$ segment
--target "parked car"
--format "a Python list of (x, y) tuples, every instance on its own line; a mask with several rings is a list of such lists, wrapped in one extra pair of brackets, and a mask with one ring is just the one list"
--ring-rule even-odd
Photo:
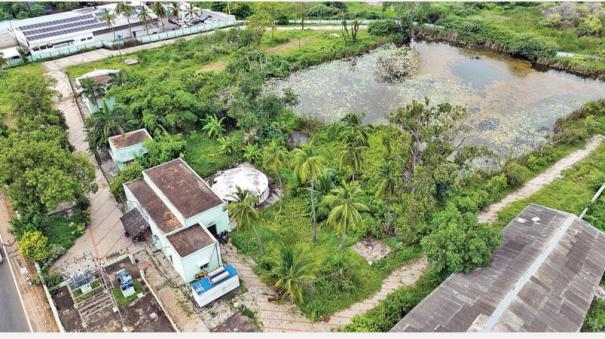
[(3, 263), (3, 258), (0, 250), (0, 264)]

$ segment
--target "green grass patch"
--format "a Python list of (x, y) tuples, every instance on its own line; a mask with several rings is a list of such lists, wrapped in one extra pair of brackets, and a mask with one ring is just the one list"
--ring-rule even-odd
[(119, 287), (113, 288), (112, 292), (118, 306), (126, 305), (130, 303), (138, 298), (138, 294), (144, 292), (145, 288), (140, 281), (136, 280), (135, 280), (133, 285), (134, 285), (135, 292), (132, 296), (125, 297)]
[(48, 238), (48, 245), (53, 244), (58, 245), (66, 249), (69, 249), (81, 235), (88, 221), (87, 212), (78, 212), (68, 219), (61, 214), (46, 218), (46, 220), (42, 222), (42, 228), (46, 237)]
[(235, 165), (241, 161), (241, 154), (235, 154), (229, 155), (220, 153), (220, 145), (217, 140), (209, 138), (201, 132), (196, 131), (188, 134), (185, 136), (187, 142), (184, 153), (184, 159), (200, 176), (204, 177), (215, 173), (216, 171), (228, 168)]
[(586, 160), (563, 173), (563, 178), (559, 179), (527, 198), (514, 202), (498, 213), (498, 219), (495, 224), (498, 228), (502, 228), (529, 204), (532, 203), (577, 214), (581, 213), (583, 209), (589, 205), (590, 201), (598, 188), (605, 182), (605, 143), (602, 143)]
[[(312, 225), (310, 216), (307, 208), (308, 204), (306, 196), (288, 196), (262, 212), (264, 222), (257, 226), (265, 245), (265, 256), (261, 255), (253, 231), (249, 229), (238, 229), (232, 233), (232, 241), (241, 251), (255, 259), (258, 264), (255, 272), (262, 277), (267, 273), (262, 262), (275, 250), (280, 246), (292, 247), (305, 246), (305, 255), (316, 259), (322, 264), (313, 287), (305, 295), (304, 301), (298, 305), (303, 313), (311, 320), (318, 320), (325, 316), (335, 313), (369, 297), (379, 290), (385, 277), (396, 268), (417, 257), (420, 252), (418, 248), (401, 246), (393, 248), (393, 252), (370, 266), (362, 257), (349, 248), (361, 238), (364, 234), (353, 234), (348, 237), (345, 250), (341, 253), (339, 249), (340, 239), (334, 230), (322, 223), (318, 227), (317, 243), (311, 247)], [(271, 285), (271, 282), (265, 279), (266, 284)]]

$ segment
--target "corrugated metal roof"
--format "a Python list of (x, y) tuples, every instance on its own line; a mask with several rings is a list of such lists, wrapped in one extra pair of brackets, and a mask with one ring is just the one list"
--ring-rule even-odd
[(471, 331), (540, 332), (548, 331), (563, 332), (579, 331), (605, 269), (605, 234), (574, 215), (536, 205), (529, 205), (503, 231), (504, 240), (501, 248), (494, 253), (491, 266), (477, 269), (468, 274), (453, 274), (401, 320), (391, 331), (395, 332), (406, 331), (413, 332), (442, 331), (458, 332)]

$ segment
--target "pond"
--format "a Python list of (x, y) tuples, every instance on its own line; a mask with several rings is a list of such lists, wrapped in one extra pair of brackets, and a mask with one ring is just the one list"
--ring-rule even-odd
[(383, 81), (377, 69), (377, 62), (380, 57), (393, 52), (394, 46), (384, 46), (357, 58), (329, 62), (294, 73), (285, 79), (273, 81), (273, 89), (279, 92), (288, 87), (298, 94), (300, 102), (294, 109), (298, 114), (328, 122), (338, 120), (348, 112), (365, 113), (365, 122), (375, 124), (386, 123), (385, 115), (408, 103), (413, 99), (421, 100), (426, 96), (434, 103), (447, 101), (467, 107), (469, 114), (466, 120), (465, 143), (486, 145), (501, 153), (516, 153), (542, 142), (553, 127), (557, 119), (580, 107), (583, 102), (605, 96), (605, 83), (596, 80), (586, 79), (561, 71), (536, 69), (528, 62), (488, 51), (461, 48), (442, 43), (417, 42), (412, 44), (416, 58), (416, 68), (411, 76), (399, 81)]

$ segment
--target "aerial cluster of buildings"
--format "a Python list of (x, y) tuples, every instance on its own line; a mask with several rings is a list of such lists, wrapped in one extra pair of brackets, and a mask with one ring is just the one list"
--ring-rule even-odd
[[(26, 49), (33, 55), (59, 50), (68, 47), (89, 46), (96, 42), (104, 42), (125, 41), (193, 25), (224, 21), (236, 21), (233, 16), (222, 13), (196, 7), (184, 2), (179, 2), (178, 16), (168, 16), (164, 18), (158, 18), (150, 8), (142, 1), (132, 1), (133, 13), (128, 16), (116, 13), (117, 3), (104, 4), (99, 6), (78, 8), (74, 10), (32, 18), (8, 21), (0, 23), (0, 51), (5, 59), (19, 58), (18, 46)], [(106, 9), (114, 17), (110, 26), (103, 15)], [(171, 5), (167, 3), (162, 3), (167, 13), (172, 13)], [(148, 15), (141, 15), (144, 11)]]

